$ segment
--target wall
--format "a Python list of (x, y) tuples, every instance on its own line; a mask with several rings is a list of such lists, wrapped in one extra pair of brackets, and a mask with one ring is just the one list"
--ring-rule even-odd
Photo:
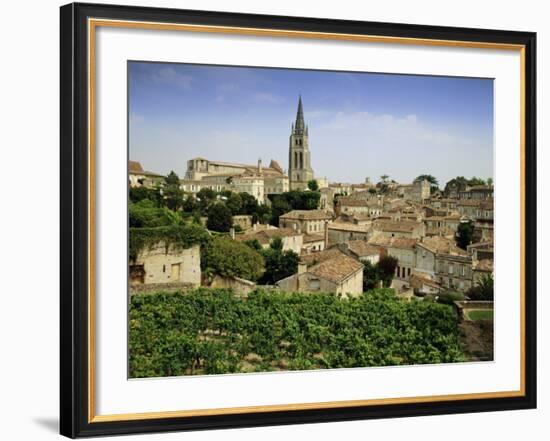
[[(57, 434), (58, 397), (58, 361), (59, 219), (58, 80), (58, 8), (64, 1), (31, 0), (24, 2), (7, 2), (3, 7), (4, 22), (0, 30), (4, 58), (0, 84), (3, 124), (0, 134), (4, 148), (0, 149), (3, 183), (18, 183), (17, 189), (2, 187), (2, 201), (13, 215), (0, 217), (3, 251), (0, 255), (3, 277), (4, 310), (9, 311), (0, 322), (0, 334), (11, 337), (2, 339), (3, 363), (0, 378), (0, 409), (6, 416), (0, 429), (2, 438), (12, 440), (62, 440)], [(285, 0), (256, 2), (249, 0), (125, 0), (120, 3), (136, 5), (350, 19), (538, 31), (539, 100), (538, 105), (539, 226), (550, 223), (550, 205), (546, 201), (550, 192), (550, 174), (541, 172), (550, 168), (550, 133), (548, 129), (550, 97), (550, 15), (545, 1), (525, 0), (521, 2), (466, 0), (448, 3), (434, 0), (367, 2), (344, 0), (336, 2), (300, 2)], [(125, 441), (185, 441), (320, 440), (373, 438), (415, 441), (515, 440), (527, 438), (542, 439), (550, 430), (549, 376), (544, 374), (550, 370), (550, 352), (546, 349), (550, 340), (550, 321), (541, 319), (550, 307), (549, 299), (541, 294), (538, 299), (539, 315), (539, 408), (535, 410), (405, 418), (287, 426), (130, 436), (119, 438)], [(548, 229), (541, 228), (538, 233), (539, 269), (539, 294), (550, 291), (547, 267), (550, 244)], [(28, 280), (28, 266), (20, 263), (28, 261), (29, 250), (18, 231), (26, 231), (25, 239), (37, 244), (33, 254), (41, 263), (33, 268), (33, 280), (40, 280), (40, 291), (21, 290), (21, 280)], [(174, 170), (183, 176), (187, 164), (182, 163)], [(32, 213), (39, 213), (40, 228), (36, 228), (37, 216), (26, 215), (32, 207)], [(40, 177), (39, 187), (34, 179), (21, 179), (22, 175)], [(33, 197), (31, 208), (27, 196), (40, 194), (45, 197)], [(118, 3), (114, 0), (94, 0), (98, 3)], [(286, 147), (286, 138), (279, 142)]]

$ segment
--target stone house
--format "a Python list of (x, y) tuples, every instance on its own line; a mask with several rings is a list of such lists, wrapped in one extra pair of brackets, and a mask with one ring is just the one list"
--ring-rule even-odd
[(494, 256), (494, 245), (492, 240), (480, 242), (470, 244), (467, 248), (468, 253), (471, 254), (474, 261), (488, 259), (493, 260)]
[(343, 243), (337, 244), (336, 247), (341, 251), (348, 255), (357, 259), (361, 261), (368, 261), (373, 264), (378, 263), (382, 250), (378, 247), (368, 244), (368, 242), (363, 240), (352, 240)]
[(269, 228), (267, 229), (261, 229), (256, 231), (252, 230), (244, 234), (236, 235), (235, 240), (242, 242), (257, 240), (264, 249), (268, 249), (274, 238), (279, 237), (282, 241), (284, 251), (291, 250), (300, 255), (303, 245), (303, 234), (291, 228)]
[(494, 195), (494, 190), (493, 186), (483, 185), (478, 185), (474, 186), (469, 186), (465, 189), (459, 192), (459, 198), (463, 199), (482, 200), (493, 199)]
[(413, 271), (409, 279), (410, 286), (416, 294), (437, 294), (441, 292), (441, 287), (429, 274)]
[(472, 284), (472, 259), (467, 253), (461, 254), (436, 254), (436, 277), (439, 283), (444, 287), (450, 289), (455, 289), (464, 292), (471, 288)]
[(284, 214), (279, 217), (279, 226), (283, 228), (291, 228), (299, 232), (310, 234), (324, 234), (326, 226), (326, 224), (332, 220), (332, 216), (325, 211), (317, 209), (318, 210), (294, 210)]
[(200, 255), (200, 245), (194, 245), (188, 248), (183, 248), (173, 245), (166, 246), (165, 241), (160, 241), (155, 244), (140, 251), (136, 257), (135, 261), (130, 264), (129, 272), (130, 286), (147, 285), (157, 286), (161, 289), (163, 285), (169, 285), (173, 287), (182, 286), (191, 286), (195, 287), (200, 286), (201, 282)]
[(357, 296), (361, 294), (363, 290), (363, 265), (357, 260), (338, 251), (332, 257), (324, 259), (318, 263), (313, 262), (310, 266), (305, 262), (300, 264), (298, 273), (281, 280), (275, 283), (281, 290), (291, 292), (326, 292), (338, 294), (345, 296)]
[(348, 222), (334, 222), (328, 225), (328, 246), (330, 246), (352, 240), (368, 240), (371, 234), (371, 225), (360, 225)]
[(315, 234), (303, 234), (303, 242), (302, 253), (306, 253), (317, 252), (324, 250), (326, 245), (326, 240), (325, 238), (328, 232), (326, 230), (325, 235)]
[(419, 222), (407, 220), (395, 221), (379, 219), (374, 222), (372, 228), (373, 232), (382, 234), (388, 237), (395, 237), (414, 238), (419, 239), (425, 236), (425, 226), (423, 222)]
[(157, 185), (161, 185), (164, 181), (164, 176), (156, 173), (144, 170), (140, 162), (136, 161), (129, 161), (128, 168), (129, 179), (129, 183), (130, 187), (142, 187), (140, 186), (151, 188)]

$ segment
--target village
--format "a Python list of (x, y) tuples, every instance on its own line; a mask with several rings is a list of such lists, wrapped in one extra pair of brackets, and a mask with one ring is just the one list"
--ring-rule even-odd
[[(394, 271), (390, 286), (403, 298), (434, 296), (453, 293), (457, 299), (492, 300), (493, 252), (493, 184), (477, 178), (456, 177), (440, 189), (433, 175), (421, 175), (411, 183), (397, 183), (384, 174), (376, 184), (367, 177), (363, 183), (333, 183), (324, 178), (315, 178), (311, 164), (308, 127), (304, 122), (302, 102), (300, 98), (295, 122), (292, 126), (289, 144), (289, 168), (287, 174), (275, 159), (265, 168), (259, 159), (256, 165), (237, 164), (198, 158), (189, 159), (184, 179), (166, 177), (143, 169), (139, 162), (129, 161), (129, 183), (131, 192), (158, 192), (163, 199), (172, 198), (173, 208), (202, 225), (207, 233), (216, 237), (225, 236), (237, 244), (247, 244), (264, 251), (273, 246), (275, 240), (283, 253), (295, 253), (294, 263), (275, 279), (268, 277), (271, 287), (285, 291), (304, 292), (322, 291), (351, 296), (359, 295), (369, 286), (383, 285), (383, 279), (368, 280), (367, 270), (374, 274), (381, 260)], [(160, 241), (140, 250), (130, 265), (131, 292), (144, 292), (161, 288), (175, 289), (205, 285), (231, 287), (242, 294), (253, 290), (258, 281), (219, 271), (206, 277), (201, 272), (201, 253), (199, 243), (186, 248)], [(243, 207), (243, 196), (253, 208)], [(138, 233), (134, 227), (129, 235)]]

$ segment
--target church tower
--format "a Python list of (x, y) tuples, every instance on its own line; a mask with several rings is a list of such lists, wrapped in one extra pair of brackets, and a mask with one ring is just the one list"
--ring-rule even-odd
[(308, 128), (305, 124), (301, 97), (300, 95), (298, 106), (296, 120), (292, 127), (289, 143), (289, 181), (291, 190), (302, 190), (307, 189), (307, 185), (308, 181), (314, 179), (313, 169), (311, 168), (309, 147), (308, 142)]

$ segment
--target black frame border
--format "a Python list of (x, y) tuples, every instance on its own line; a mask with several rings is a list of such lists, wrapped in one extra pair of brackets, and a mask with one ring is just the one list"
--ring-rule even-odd
[[(197, 430), (384, 418), (536, 408), (536, 107), (536, 33), (511, 31), (340, 20), (157, 8), (74, 3), (60, 7), (60, 434), (71, 438), (93, 436), (188, 430)], [(103, 422), (88, 422), (88, 205), (88, 121), (87, 18), (160, 22), (336, 33), (524, 45), (525, 57), (525, 276), (525, 395), (517, 397), (491, 398), (419, 403), (362, 406), (325, 409), (282, 411)]]

